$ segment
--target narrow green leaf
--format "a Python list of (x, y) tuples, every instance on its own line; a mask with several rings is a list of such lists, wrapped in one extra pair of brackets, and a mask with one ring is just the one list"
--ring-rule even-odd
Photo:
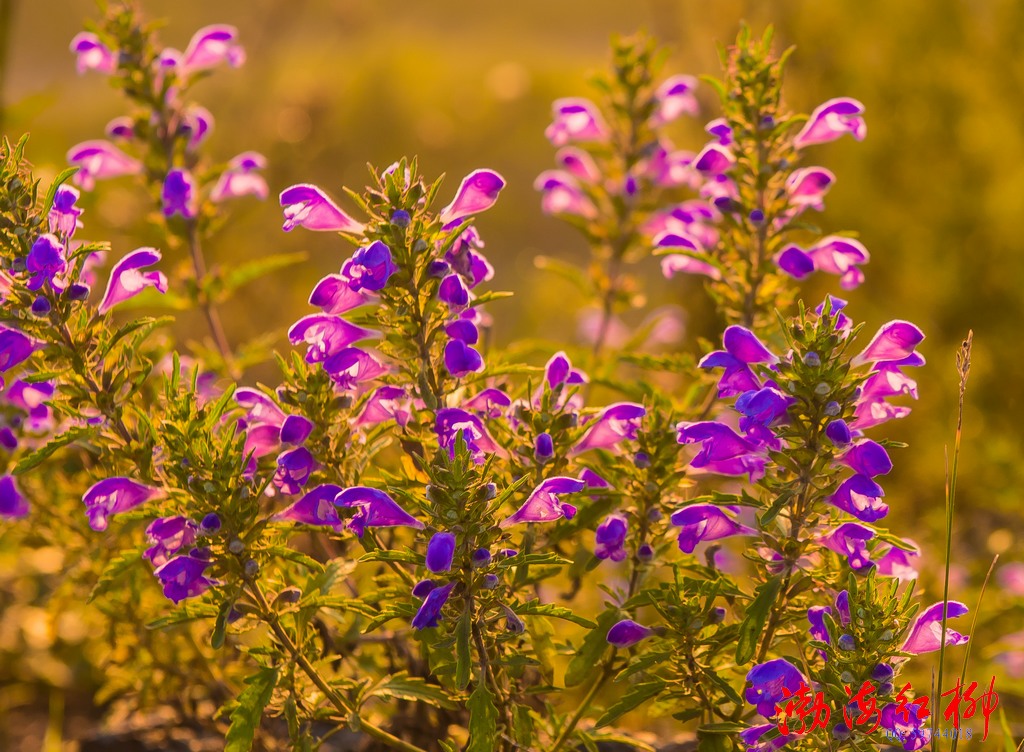
[(88, 602), (90, 603), (96, 598), (106, 593), (117, 580), (140, 562), (142, 557), (138, 551), (129, 551), (117, 556), (108, 563), (89, 595)]
[(44, 201), (43, 212), (44, 217), (48, 215), (53, 205), (57, 189), (79, 171), (79, 167), (68, 167), (58, 174), (51, 184), (48, 190)]
[(462, 614), (456, 628), (456, 687), (462, 691), (468, 686), (470, 678), (472, 665), (472, 656), (470, 647), (471, 629), (470, 613), (467, 611)]
[(18, 475), (35, 468), (61, 449), (75, 442), (92, 436), (97, 430), (93, 427), (83, 427), (72, 428), (54, 438), (42, 447), (23, 456), (18, 462), (13, 470), (13, 474)]
[(233, 605), (232, 600), (225, 600), (221, 605), (216, 619), (213, 632), (211, 636), (211, 645), (216, 649), (221, 648), (225, 641), (227, 621)]
[(608, 708), (596, 722), (595, 729), (612, 723), (626, 713), (638, 707), (648, 700), (658, 695), (666, 687), (666, 682), (660, 679), (656, 679), (634, 685), (616, 702)]
[(308, 258), (308, 254), (304, 252), (294, 252), (296, 253), (275, 254), (258, 258), (252, 261), (237, 265), (225, 276), (224, 283), (225, 292), (231, 292), (239, 287), (275, 271), (304, 262)]
[(553, 604), (542, 604), (536, 600), (531, 601), (514, 607), (513, 611), (518, 615), (537, 615), (553, 617), (572, 622), (586, 628), (594, 629), (597, 625), (591, 621), (574, 613), (571, 609)]
[(231, 723), (225, 738), (225, 752), (249, 752), (251, 748), (265, 708), (270, 699), (278, 678), (278, 670), (274, 668), (264, 668), (246, 680), (247, 686), (238, 698), (238, 705), (230, 715)]
[(375, 696), (422, 702), (440, 708), (455, 709), (458, 705), (450, 699), (442, 687), (435, 685), (429, 684), (422, 678), (409, 676), (407, 672), (403, 671), (392, 675), (381, 685), (372, 690), (369, 694)]
[(469, 741), (465, 752), (491, 752), (494, 748), (497, 725), (497, 711), (494, 705), (492, 696), (484, 683), (479, 682), (468, 700), (467, 707), (470, 713), (469, 728)]
[(781, 585), (781, 581), (778, 577), (774, 577), (757, 588), (756, 595), (752, 603), (748, 606), (745, 618), (740, 625), (736, 656), (736, 662), (740, 665), (746, 664), (753, 656), (757, 646), (758, 638), (762, 635), (769, 611), (776, 601)]

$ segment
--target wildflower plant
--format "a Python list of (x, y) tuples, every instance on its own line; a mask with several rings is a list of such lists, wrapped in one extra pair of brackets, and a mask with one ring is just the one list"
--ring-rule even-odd
[[(206, 27), (181, 52), (163, 47), (130, 9), (114, 8), (102, 26), (74, 38), (78, 67), (110, 75), (136, 109), (107, 128), (111, 139), (74, 146), (68, 169), (43, 194), (25, 159), (25, 138), (0, 153), (3, 311), (0, 352), (5, 401), (0, 509), (6, 535), (35, 523), (86, 564), (70, 587), (90, 587), (112, 636), (127, 634), (154, 659), (110, 657), (103, 670), (169, 671), (149, 636), (157, 629), (198, 668), (173, 684), (203, 683), (222, 711), (212, 724), (230, 750), (250, 749), (259, 733), (285, 735), (294, 749), (312, 749), (342, 728), (397, 750), (569, 750), (617, 740), (646, 749), (619, 721), (642, 707), (696, 732), (699, 750), (869, 749), (897, 730), (904, 750), (921, 749), (930, 741), (918, 700), (900, 675), (908, 658), (968, 641), (945, 624), (968, 609), (945, 599), (922, 610), (913, 595), (919, 547), (882, 526), (888, 507), (880, 481), (894, 466), (879, 426), (910, 411), (890, 399), (917, 395), (909, 369), (923, 365), (920, 329), (896, 319), (867, 338), (842, 299), (829, 295), (817, 308), (800, 302), (794, 282), (816, 270), (835, 273), (847, 290), (861, 283), (868, 253), (854, 237), (822, 233), (805, 222), (836, 176), (804, 161), (818, 143), (866, 133), (860, 103), (833, 99), (806, 116), (791, 114), (781, 97), (783, 56), (745, 29), (724, 56), (720, 116), (706, 126), (710, 141), (692, 152), (672, 147), (664, 128), (680, 115), (697, 116), (695, 77), (657, 79), (659, 55), (647, 40), (617, 40), (601, 105), (580, 98), (559, 99), (548, 133), (561, 167), (538, 178), (543, 208), (580, 228), (594, 255), (586, 279), (600, 315), (586, 371), (559, 350), (540, 369), (488, 344), (491, 316), (500, 315), (501, 274), (484, 255), (488, 211), (499, 201), (505, 178), (481, 167), (458, 182), (426, 178), (413, 158), (370, 170), (368, 186), (333, 196), (311, 183), (283, 188), (283, 229), (333, 233), (345, 260), (313, 286), (308, 314), (288, 324), (277, 385), (252, 383), (244, 372), (262, 350), (229, 344), (217, 307), (243, 281), (296, 260), (283, 253), (219, 277), (206, 268), (201, 245), (225, 221), (220, 202), (249, 194), (266, 198), (262, 156), (247, 152), (213, 167), (200, 150), (213, 117), (186, 98), (192, 83), (219, 65), (239, 66), (245, 57), (232, 26)], [(619, 390), (606, 359), (607, 329), (617, 312), (644, 304), (631, 272), (659, 262), (665, 274), (700, 273), (725, 325), (721, 346), (697, 358), (636, 358), (634, 366), (672, 369), (687, 390), (673, 394), (645, 378)], [(187, 254), (194, 274), (186, 281), (165, 276), (159, 249), (139, 247), (112, 264), (100, 296), (103, 244), (81, 242), (80, 188), (127, 173), (142, 176), (171, 252)], [(214, 346), (185, 354), (158, 332), (174, 320), (141, 316), (123, 304), (149, 287), (171, 299), (171, 309), (201, 308)], [(41, 520), (53, 507), (74, 518), (74, 539)], [(117, 684), (110, 690), (144, 706), (148, 695)]]

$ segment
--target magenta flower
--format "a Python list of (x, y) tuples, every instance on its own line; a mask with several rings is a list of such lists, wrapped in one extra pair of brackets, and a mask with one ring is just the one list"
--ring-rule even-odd
[(428, 544), (425, 559), (426, 568), (431, 572), (436, 574), (446, 572), (452, 568), (456, 539), (454, 534), (446, 532), (438, 532), (433, 535)]
[[(28, 382), (18, 379), (11, 384), (2, 396), (3, 401), (24, 414), (20, 418), (23, 429), (32, 432), (49, 432), (53, 426), (53, 415), (50, 407), (45, 403), (53, 397), (56, 388), (50, 382)], [(17, 444), (16, 439), (13, 444), (5, 443), (8, 447), (13, 449)], [(13, 424), (13, 420), (9, 419), (8, 422)], [(3, 431), (11, 431), (8, 427)]]
[(917, 579), (918, 575), (917, 563), (920, 558), (920, 548), (916, 543), (908, 539), (904, 539), (902, 543), (906, 548), (895, 545), (889, 546), (887, 550), (879, 549), (884, 552), (876, 560), (878, 574), (897, 578), (901, 580)]
[[(947, 620), (968, 614), (969, 608), (961, 602), (951, 601), (946, 604), (940, 602), (932, 605), (917, 616), (904, 643), (900, 649), (905, 652), (918, 655), (939, 650), (943, 643), (942, 620), (944, 607)], [(967, 643), (970, 638), (947, 627), (944, 638), (945, 646), (955, 646)]]
[(140, 248), (125, 255), (112, 269), (105, 293), (98, 309), (99, 314), (104, 314), (112, 308), (142, 292), (146, 287), (153, 287), (161, 293), (167, 293), (168, 281), (165, 275), (159, 271), (141, 271), (145, 268), (157, 263), (161, 260), (161, 252), (153, 248)]
[(811, 606), (807, 612), (807, 618), (810, 625), (809, 629), (809, 633), (812, 639), (831, 645), (831, 638), (824, 621), (824, 614), (832, 614), (832, 608), (828, 606)]
[(835, 460), (840, 464), (846, 465), (858, 473), (872, 478), (889, 473), (893, 466), (886, 450), (879, 444), (871, 440), (860, 440)]
[(725, 175), (737, 160), (730, 150), (715, 142), (710, 142), (698, 153), (693, 162), (693, 167), (699, 172), (713, 176)]
[[(219, 583), (204, 576), (205, 571), (210, 565), (212, 561), (202, 555), (203, 551), (194, 550), (188, 554), (176, 556), (155, 570), (154, 574), (162, 582), (164, 595), (176, 604), (187, 598), (196, 597)], [(204, 550), (208, 555), (208, 549)]]
[(582, 98), (563, 98), (555, 101), (552, 106), (554, 120), (545, 131), (545, 135), (554, 146), (563, 146), (571, 142), (601, 141), (609, 137), (610, 131), (596, 106), (589, 100)]
[(58, 280), (67, 270), (67, 263), (65, 257), (65, 248), (57, 236), (50, 234), (43, 234), (34, 242), (26, 259), (26, 269), (29, 273), (29, 278), (27, 284), (28, 289), (35, 291), (45, 286), (60, 290), (65, 286)]
[(480, 250), (485, 246), (474, 227), (470, 226), (464, 230), (445, 255), (445, 260), (452, 270), (461, 276), (468, 284), (471, 289), (494, 277), (494, 269)]
[(717, 118), (708, 122), (705, 126), (705, 132), (717, 139), (717, 143), (724, 147), (729, 147), (734, 142), (734, 136), (730, 126), (725, 118)]
[(669, 279), (677, 273), (700, 274), (719, 281), (722, 277), (720, 270), (710, 262), (696, 257), (705, 253), (698, 240), (689, 236), (682, 232), (665, 232), (655, 237), (655, 245), (660, 249), (665, 248), (678, 249), (683, 252), (670, 254), (663, 257), (661, 261), (662, 274)]
[(457, 274), (449, 274), (442, 279), (438, 289), (438, 295), (439, 299), (453, 309), (458, 310), (466, 307), (470, 300), (470, 293), (463, 282), (461, 276)]
[(460, 339), (452, 339), (446, 345), (444, 351), (444, 360), (446, 369), (455, 378), (461, 378), (472, 373), (478, 373), (484, 370), (484, 362), (479, 352)]
[(67, 158), (70, 164), (79, 168), (78, 172), (72, 178), (76, 185), (87, 191), (93, 188), (97, 179), (106, 179), (141, 173), (142, 163), (129, 156), (109, 142), (100, 140), (90, 140), (79, 144), (71, 148), (67, 154)]
[(909, 407), (892, 405), (887, 401), (889, 397), (907, 395), (917, 400), (918, 395), (916, 382), (901, 371), (903, 367), (918, 367), (925, 363), (924, 357), (915, 352), (903, 359), (894, 361), (884, 361), (876, 363), (873, 371), (866, 381), (862, 384), (855, 408), (854, 428), (863, 429), (876, 425), (891, 419), (904, 417), (912, 411)]
[(310, 304), (320, 308), (326, 314), (340, 314), (366, 304), (370, 301), (363, 289), (358, 291), (352, 289), (351, 280), (343, 274), (331, 274), (321, 279), (314, 288), (309, 299)]
[(274, 485), (284, 494), (291, 495), (299, 493), (302, 487), (307, 483), (312, 472), (318, 465), (309, 450), (304, 447), (300, 446), (283, 452), (277, 459), (277, 467), (273, 480)]
[(275, 452), (279, 449), (280, 441), (280, 429), (278, 425), (268, 424), (255, 424), (248, 427), (245, 432), (245, 441), (243, 447), (243, 454), (250, 459), (246, 471), (246, 476), (250, 477), (256, 472), (258, 460)]
[(347, 391), (355, 390), (362, 383), (378, 377), (388, 372), (388, 368), (381, 363), (368, 352), (357, 347), (347, 347), (332, 355), (324, 361), (323, 368), (331, 377), (340, 389)]
[(568, 357), (564, 351), (560, 351), (551, 356), (545, 366), (545, 378), (548, 388), (553, 391), (563, 385), (571, 386), (588, 383), (588, 376), (580, 370), (573, 367)]
[(102, 73), (109, 74), (115, 73), (117, 69), (117, 54), (102, 42), (96, 34), (82, 31), (71, 40), (70, 50), (77, 55), (76, 67), (79, 74), (83, 74), (86, 70), (95, 70)]
[(313, 488), (306, 493), (297, 501), (271, 518), (275, 521), (289, 521), (303, 524), (328, 526), (336, 530), (341, 530), (342, 526), (335, 503), (335, 499), (343, 490), (340, 486), (329, 484), (323, 484)]
[(721, 218), (721, 213), (709, 203), (695, 198), (678, 205), (669, 210), (654, 214), (643, 226), (644, 232), (654, 238), (666, 233), (673, 233), (694, 239), (702, 248), (714, 247), (718, 240), (718, 233), (715, 226)]
[(757, 535), (756, 531), (735, 521), (724, 512), (722, 508), (709, 504), (694, 504), (682, 508), (673, 513), (671, 520), (672, 524), (681, 528), (678, 538), (678, 544), (683, 553), (692, 553), (699, 542), (716, 540), (737, 535)]
[(797, 668), (784, 659), (778, 658), (755, 666), (748, 672), (746, 679), (752, 685), (745, 690), (745, 700), (755, 706), (759, 714), (766, 718), (770, 718), (776, 714), (776, 706), (784, 702), (785, 698), (783, 688), (788, 689), (791, 695), (796, 694), (802, 685), (808, 686), (807, 680)]
[(182, 516), (155, 519), (146, 529), (147, 540), (153, 545), (143, 553), (144, 558), (149, 559), (154, 567), (158, 567), (164, 564), (176, 553), (183, 548), (192, 546), (197, 537), (198, 527), (194, 521)]
[(746, 438), (739, 436), (731, 427), (712, 421), (701, 422), (680, 422), (677, 426), (679, 444), (701, 443), (701, 449), (688, 464), (692, 467), (723, 475), (748, 475), (751, 482), (763, 476), (767, 458), (764, 448)]
[(210, 199), (215, 202), (220, 202), (227, 199), (253, 195), (262, 200), (267, 198), (269, 191), (266, 180), (256, 172), (266, 168), (266, 159), (257, 152), (249, 151), (238, 155), (230, 161), (228, 167), (221, 175), (211, 191)]
[(172, 169), (168, 173), (164, 181), (161, 195), (163, 215), (167, 217), (178, 215), (187, 220), (195, 217), (198, 211), (199, 201), (198, 190), (194, 179), (188, 170), (178, 169)]
[(783, 271), (797, 279), (802, 279), (816, 270), (840, 276), (840, 284), (843, 289), (854, 289), (864, 281), (864, 275), (858, 266), (870, 261), (870, 255), (865, 247), (858, 241), (837, 236), (827, 236), (806, 251), (792, 244), (783, 249), (774, 259)]
[(912, 355), (917, 347), (925, 337), (922, 331), (912, 323), (900, 320), (894, 320), (883, 325), (878, 331), (864, 350), (850, 361), (851, 366), (858, 366), (867, 363), (876, 363), (880, 361), (899, 361)]
[(375, 332), (354, 325), (337, 316), (325, 314), (312, 314), (302, 318), (289, 329), (288, 336), (292, 345), (308, 344), (305, 360), (309, 363), (322, 362), (336, 353), (358, 341), (372, 336)]
[(572, 449), (569, 454), (577, 454), (594, 449), (611, 449), (618, 446), (623, 440), (635, 440), (646, 410), (641, 404), (624, 402), (610, 405), (604, 409), (597, 419), (592, 422), (582, 437)]
[(875, 565), (870, 559), (866, 546), (867, 541), (874, 537), (874, 531), (857, 523), (844, 523), (828, 534), (819, 538), (819, 542), (827, 548), (847, 558), (850, 566), (855, 571), (864, 571)]
[(611, 627), (606, 637), (607, 642), (614, 647), (622, 649), (632, 646), (649, 637), (654, 634), (654, 630), (628, 619), (620, 621)]
[(483, 417), (493, 419), (501, 417), (505, 409), (511, 406), (512, 400), (504, 391), (494, 388), (488, 388), (481, 391), (463, 403), (464, 407), (468, 410), (479, 413)]
[(126, 116), (118, 116), (109, 121), (105, 128), (105, 134), (112, 138), (130, 140), (135, 137), (134, 122), (133, 118)]
[(452, 202), (439, 213), (439, 220), (447, 227), (468, 216), (475, 215), (492, 207), (496, 202), (499, 194), (506, 184), (504, 178), (496, 172), (486, 169), (479, 169), (473, 171), (463, 179)]
[(6, 474), (0, 477), (0, 519), (4, 518), (11, 519), (23, 518), (29, 514), (30, 508), (27, 500), (19, 490), (14, 475)]
[(889, 703), (882, 708), (880, 716), (880, 726), (901, 743), (904, 750), (910, 752), (923, 749), (931, 743), (931, 731), (929, 727), (927, 718), (919, 719), (916, 712), (910, 710), (911, 706), (900, 709), (897, 704)]
[(827, 101), (815, 109), (802, 129), (793, 140), (794, 147), (800, 149), (810, 145), (834, 141), (849, 132), (859, 142), (866, 136), (866, 124), (862, 116), (865, 107), (858, 101), (850, 98), (835, 98)]
[(357, 428), (363, 428), (381, 423), (390, 420), (395, 420), (400, 427), (406, 425), (411, 417), (411, 402), (403, 388), (395, 386), (381, 386), (374, 391), (368, 399), (359, 415), (353, 421), (353, 426)]
[(837, 419), (832, 421), (826, 426), (825, 433), (827, 438), (837, 447), (842, 447), (850, 444), (853, 438), (851, 430), (846, 421)]
[(552, 215), (571, 215), (591, 219), (597, 216), (597, 208), (580, 187), (575, 177), (566, 171), (558, 170), (547, 170), (538, 175), (534, 182), (534, 189), (542, 192), (541, 208), (544, 213)]
[(83, 496), (90, 527), (96, 531), (104, 531), (108, 525), (108, 518), (113, 515), (128, 511), (160, 495), (161, 491), (125, 477), (113, 477), (99, 481), (88, 489)]
[(888, 507), (882, 500), (884, 493), (883, 489), (868, 476), (860, 474), (856, 474), (845, 480), (827, 501), (834, 506), (850, 514), (863, 522), (873, 523), (885, 516), (888, 512)]
[(571, 519), (576, 514), (576, 507), (560, 500), (559, 495), (577, 493), (585, 489), (585, 483), (574, 478), (562, 477), (554, 477), (542, 481), (534, 490), (520, 509), (498, 525), (503, 528), (527, 522), (551, 522), (562, 518)]
[(435, 421), (435, 430), (441, 448), (448, 450), (450, 456), (454, 458), (456, 439), (460, 434), (477, 464), (482, 464), (485, 460), (485, 455), (496, 453), (503, 457), (504, 453), (489, 434), (480, 418), (473, 414), (459, 408), (445, 408), (438, 410)]
[(50, 232), (65, 239), (70, 239), (80, 224), (78, 219), (83, 210), (77, 207), (76, 203), (80, 196), (79, 191), (72, 186), (64, 184), (58, 187), (54, 195), (53, 203), (48, 215), (48, 223)]
[(835, 175), (830, 171), (821, 167), (807, 167), (794, 170), (786, 181), (786, 191), (788, 195), (790, 207), (795, 210), (791, 216), (799, 213), (808, 208), (821, 212), (824, 208), (823, 198), (835, 181)]
[(456, 580), (447, 584), (430, 589), (410, 625), (417, 630), (438, 627), (442, 609), (449, 597), (456, 584)]
[(188, 73), (209, 69), (226, 62), (232, 67), (240, 67), (245, 61), (245, 53), (243, 48), (235, 42), (238, 34), (234, 26), (219, 24), (202, 27), (193, 36), (181, 59), (181, 68)]
[(658, 106), (651, 120), (652, 124), (657, 127), (672, 121), (684, 114), (695, 116), (699, 113), (699, 105), (693, 93), (698, 83), (695, 77), (689, 75), (679, 74), (666, 79), (658, 88), (655, 93)]
[(297, 226), (316, 231), (328, 231), (359, 235), (363, 233), (365, 226), (350, 217), (335, 204), (319, 187), (309, 184), (297, 184), (285, 189), (280, 195), (280, 202), (284, 210), (285, 221), (283, 227), (284, 231), (290, 231)]
[(598, 526), (595, 532), (595, 545), (594, 554), (599, 559), (610, 559), (616, 562), (624, 560), (628, 554), (625, 545), (628, 528), (628, 521), (622, 514), (613, 514), (606, 517)]
[(384, 527), (405, 526), (421, 529), (425, 528), (423, 523), (411, 516), (403, 509), (385, 492), (369, 487), (356, 486), (341, 491), (334, 500), (336, 505), (356, 509), (356, 514), (348, 521), (348, 526), (358, 537), (362, 537), (367, 527)]
[(18, 330), (7, 328), (0, 325), (0, 373), (5, 372), (25, 361), (36, 348), (36, 342)]
[(748, 439), (753, 435), (763, 435), (761, 429), (767, 429), (779, 422), (786, 416), (789, 408), (796, 400), (770, 385), (757, 390), (751, 390), (740, 395), (735, 402), (735, 409), (743, 415), (739, 422), (740, 430), (748, 433)]
[(378, 291), (384, 288), (392, 274), (397, 271), (397, 267), (393, 262), (390, 247), (378, 240), (368, 246), (359, 248), (350, 260), (342, 268), (342, 274), (349, 278), (349, 287), (356, 292), (363, 290)]
[(304, 443), (315, 427), (313, 422), (305, 417), (300, 415), (289, 415), (285, 419), (280, 428), (280, 439), (283, 444), (299, 445)]
[(576, 147), (569, 146), (558, 150), (555, 156), (556, 161), (561, 165), (564, 170), (577, 179), (589, 183), (597, 183), (601, 178), (601, 173), (592, 156), (584, 150)]
[(715, 351), (703, 356), (698, 365), (702, 368), (725, 368), (724, 372), (719, 382), (719, 397), (734, 396), (753, 389), (759, 389), (761, 385), (750, 366), (758, 363), (775, 364), (779, 362), (779, 358), (768, 350), (750, 330), (737, 325), (731, 325), (725, 331), (723, 337), (725, 351)]
[(260, 390), (248, 387), (238, 387), (234, 394), (235, 401), (242, 407), (247, 410), (246, 420), (251, 424), (268, 423), (279, 426), (284, 422), (285, 415), (272, 398)]

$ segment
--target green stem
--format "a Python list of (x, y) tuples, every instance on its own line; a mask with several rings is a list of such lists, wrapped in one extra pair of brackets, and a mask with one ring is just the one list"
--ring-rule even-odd
[(186, 240), (188, 245), (198, 290), (199, 300), (213, 340), (230, 375), (235, 379), (240, 375), (235, 372), (233, 365), (233, 354), (228, 340), (217, 308), (202, 286), (208, 274), (207, 268), (199, 236), (196, 220), (189, 220), (187, 227)]
[(587, 693), (581, 701), (576, 711), (563, 727), (548, 752), (558, 752), (573, 732), (580, 721), (589, 709), (590, 704), (612, 674), (617, 648), (612, 648), (611, 653), (604, 659), (601, 675), (591, 686)]

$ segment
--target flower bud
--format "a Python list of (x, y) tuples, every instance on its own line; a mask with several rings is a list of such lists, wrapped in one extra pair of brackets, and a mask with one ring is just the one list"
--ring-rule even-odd
[(426, 241), (421, 238), (415, 241), (412, 249), (414, 253), (422, 253), (427, 250), (427, 245)]
[(302, 591), (296, 587), (287, 587), (280, 591), (274, 600), (275, 604), (278, 603), (288, 604), (297, 602), (301, 599)]
[(637, 452), (634, 457), (634, 463), (637, 468), (645, 469), (650, 467), (651, 463), (648, 453), (644, 452)]
[(259, 571), (259, 565), (254, 559), (247, 559), (243, 565), (243, 572), (245, 577), (249, 579), (255, 578)]
[(826, 396), (831, 392), (832, 388), (828, 383), (824, 382), (819, 382), (814, 389), (815, 394), (822, 396)]
[(842, 409), (840, 404), (836, 401), (829, 401), (825, 406), (824, 411), (826, 415), (833, 417), (840, 414)]
[(803, 357), (803, 361), (805, 365), (812, 367), (819, 367), (821, 364), (821, 359), (817, 352), (809, 351)]
[(894, 669), (889, 665), (884, 663), (880, 663), (872, 670), (871, 678), (878, 682), (888, 682), (894, 675)]
[(471, 557), (473, 565), (479, 567), (485, 566), (490, 563), (492, 557), (490, 551), (485, 548), (478, 548), (472, 553)]
[(208, 513), (202, 520), (200, 524), (200, 532), (205, 535), (209, 535), (214, 534), (219, 531), (222, 525), (220, 517), (215, 513)]
[(854, 637), (848, 634), (844, 634), (839, 637), (838, 645), (841, 650), (848, 651), (855, 650), (856, 644)]
[(884, 697), (888, 696), (892, 694), (894, 690), (894, 685), (890, 682), (884, 682), (878, 686), (877, 693), (880, 696)]
[(707, 617), (708, 624), (717, 624), (723, 622), (726, 615), (726, 609), (723, 607), (714, 607), (709, 613)]
[(880, 641), (885, 642), (891, 642), (894, 638), (894, 632), (890, 629), (886, 629), (879, 637)]
[(755, 209), (750, 212), (749, 217), (750, 221), (755, 224), (760, 224), (764, 222), (765, 218), (764, 212), (759, 209)]
[(637, 558), (642, 562), (646, 563), (652, 561), (655, 556), (655, 552), (652, 546), (647, 543), (645, 543), (637, 548)]
[(408, 227), (411, 222), (410, 214), (404, 210), (396, 210), (391, 217), (391, 223), (396, 226), (403, 228)]
[(850, 729), (844, 723), (839, 723), (833, 727), (832, 733), (834, 738), (838, 741), (845, 741), (849, 739), (852, 734)]
[(31, 310), (32, 314), (38, 317), (47, 316), (50, 312), (52, 307), (48, 299), (41, 295), (40, 295), (31, 303)]
[(537, 436), (535, 441), (534, 458), (539, 464), (544, 464), (552, 459), (554, 455), (553, 441), (551, 435), (545, 432)]
[(499, 583), (499, 578), (494, 574), (486, 574), (483, 579), (482, 585), (484, 589), (493, 589), (497, 587)]
[(489, 501), (495, 498), (497, 494), (497, 488), (495, 483), (487, 483), (479, 489), (478, 494), (482, 501)]
[(231, 554), (238, 555), (244, 552), (245, 548), (244, 544), (239, 538), (234, 538), (229, 542), (228, 546), (228, 550)]
[(426, 579), (417, 583), (412, 590), (412, 595), (417, 598), (425, 598), (431, 591), (437, 587), (437, 584), (432, 580)]

